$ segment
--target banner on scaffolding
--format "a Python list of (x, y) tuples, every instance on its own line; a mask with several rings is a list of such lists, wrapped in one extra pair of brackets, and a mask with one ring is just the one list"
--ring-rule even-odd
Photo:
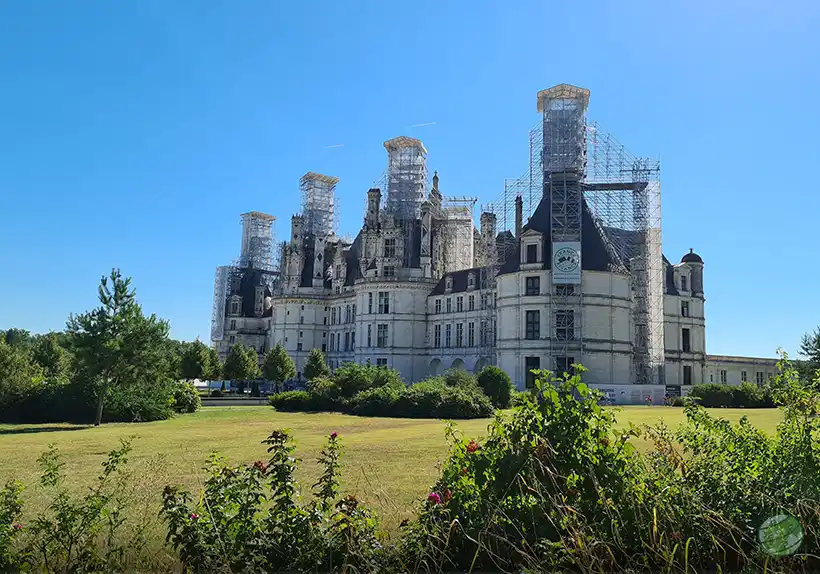
[(552, 270), (551, 275), (553, 284), (581, 284), (581, 242), (554, 242), (552, 245)]

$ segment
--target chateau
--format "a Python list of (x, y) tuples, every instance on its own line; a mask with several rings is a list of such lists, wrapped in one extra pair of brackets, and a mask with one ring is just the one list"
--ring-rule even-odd
[(369, 189), (362, 227), (353, 239), (336, 235), (335, 177), (310, 172), (300, 179), (303, 213), (292, 217), (289, 239), (273, 255), (272, 216), (257, 212), (244, 214), (241, 257), (232, 265), (217, 268), (211, 340), (223, 358), (237, 341), (256, 348), (260, 354), (282, 342), (300, 370), (312, 348), (322, 349), (332, 370), (349, 361), (391, 366), (410, 383), (455, 367), (475, 371), (493, 363), (507, 372), (520, 389), (533, 385), (535, 369), (569, 372), (576, 362), (589, 369), (582, 378), (618, 403), (634, 403), (687, 393), (692, 385), (707, 382), (762, 382), (775, 373), (775, 360), (706, 355), (705, 262), (693, 249), (677, 258), (662, 255), (659, 162), (636, 158), (587, 117), (589, 90), (564, 84), (537, 93), (538, 127), (530, 135), (530, 168), (524, 178), (506, 181), (503, 199), (483, 207), (474, 226), (474, 198), (445, 196), (438, 173), (428, 179), (426, 149), (420, 140), (402, 136), (385, 142), (389, 165), (380, 187)]

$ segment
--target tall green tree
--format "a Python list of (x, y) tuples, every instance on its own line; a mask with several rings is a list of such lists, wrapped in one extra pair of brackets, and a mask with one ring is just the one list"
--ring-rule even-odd
[(33, 358), (31, 350), (23, 347), (14, 346), (7, 344), (4, 338), (0, 338), (0, 412), (13, 408), (17, 402), (29, 396), (42, 382), (44, 377), (43, 370)]
[(194, 342), (186, 345), (181, 358), (180, 367), (180, 372), (183, 379), (206, 379), (211, 371), (211, 355), (208, 347), (197, 338)]
[(26, 347), (31, 346), (34, 342), (34, 337), (28, 330), (15, 328), (11, 328), (2, 333), (6, 343), (11, 346), (22, 347)]
[(209, 369), (205, 376), (206, 380), (217, 380), (221, 375), (223, 367), (216, 349), (213, 347), (208, 348), (209, 356)]
[(310, 381), (320, 376), (327, 376), (331, 373), (326, 363), (324, 354), (318, 349), (313, 348), (311, 351), (305, 363), (303, 370), (304, 377), (309, 381)]
[(64, 383), (68, 381), (71, 364), (71, 357), (69, 353), (60, 343), (56, 333), (49, 333), (38, 338), (33, 347), (33, 359), (42, 367), (46, 380), (51, 383)]
[(277, 393), (281, 390), (282, 383), (295, 377), (296, 373), (295, 363), (290, 357), (280, 342), (267, 353), (264, 359), (262, 367), (263, 376), (268, 380), (274, 382)]
[(233, 345), (225, 361), (223, 368), (223, 375), (227, 380), (242, 381), (249, 380), (257, 377), (259, 373), (258, 357), (253, 349), (249, 349), (253, 354), (249, 353), (247, 348), (241, 343)]
[(67, 323), (67, 332), (71, 335), (79, 370), (83, 378), (91, 387), (96, 399), (95, 425), (99, 425), (102, 419), (105, 403), (111, 389), (155, 381), (169, 376), (166, 350), (169, 331), (169, 324), (153, 315), (146, 317), (137, 301), (135, 290), (131, 288), (131, 279), (123, 277), (118, 269), (112, 269), (110, 276), (102, 276), (98, 291), (100, 306), (93, 310), (77, 316), (71, 315)]
[(799, 355), (804, 359), (795, 364), (801, 379), (808, 381), (813, 381), (817, 372), (820, 367), (820, 327), (811, 332), (803, 335), (799, 349)]

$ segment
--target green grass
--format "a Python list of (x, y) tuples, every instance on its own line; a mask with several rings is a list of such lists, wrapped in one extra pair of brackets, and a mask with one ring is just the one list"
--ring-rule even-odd
[[(299, 477), (304, 489), (309, 489), (319, 475), (315, 460), (328, 435), (335, 430), (342, 436), (344, 449), (343, 491), (354, 493), (376, 509), (387, 528), (391, 530), (404, 518), (411, 516), (415, 504), (424, 497), (439, 473), (437, 466), (447, 455), (443, 421), (433, 420), (369, 418), (327, 413), (315, 414), (279, 413), (268, 407), (206, 407), (198, 413), (160, 422), (139, 424), (110, 424), (97, 428), (66, 425), (0, 425), (0, 480), (20, 479), (28, 486), (23, 498), (29, 509), (41, 508), (46, 501), (36, 482), (40, 472), (36, 459), (52, 442), (64, 453), (69, 484), (77, 490), (92, 483), (107, 453), (119, 445), (119, 439), (134, 436), (133, 449), (128, 466), (134, 474), (134, 486), (145, 501), (154, 500), (157, 511), (162, 487), (167, 484), (183, 484), (195, 492), (204, 477), (201, 468), (211, 452), (218, 451), (234, 464), (268, 458), (262, 440), (275, 428), (289, 428), (296, 441), (298, 455), (303, 461)], [(681, 408), (637, 406), (625, 408), (617, 414), (619, 425), (653, 423), (663, 419), (673, 429), (684, 419)], [(745, 414), (762, 430), (772, 433), (780, 418), (779, 410), (713, 410), (716, 415), (735, 421)], [(458, 421), (458, 426), (466, 436), (483, 436), (489, 420)], [(647, 445), (639, 441), (637, 446), (644, 449)]]

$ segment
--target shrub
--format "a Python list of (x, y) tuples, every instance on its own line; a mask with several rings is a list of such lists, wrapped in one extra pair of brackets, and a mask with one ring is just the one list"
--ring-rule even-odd
[(350, 400), (349, 405), (352, 414), (363, 416), (401, 416), (395, 412), (395, 407), (398, 400), (407, 390), (403, 382), (394, 382), (361, 391)]
[(487, 366), (477, 375), (477, 382), (485, 394), (489, 397), (496, 408), (509, 408), (513, 389), (512, 381), (507, 373), (495, 366)]
[(444, 380), (448, 386), (456, 387), (471, 386), (477, 385), (475, 377), (464, 369), (456, 368), (451, 368), (445, 372), (443, 376)]
[(179, 382), (175, 384), (173, 397), (174, 399), (174, 410), (178, 413), (192, 413), (197, 411), (201, 406), (201, 400), (198, 392), (195, 386), (189, 382)]
[(371, 388), (379, 387), (387, 385), (406, 386), (399, 372), (394, 369), (383, 366), (375, 366), (372, 372), (373, 374), (371, 384)]
[(184, 571), (203, 572), (278, 571), (352, 571), (373, 572), (383, 570), (385, 552), (376, 534), (376, 523), (370, 511), (353, 496), (339, 497), (341, 444), (336, 432), (332, 433), (318, 460), (322, 472), (313, 489), (314, 501), (304, 504), (298, 497), (299, 485), (294, 476), (297, 468), (292, 441), (285, 431), (277, 430), (265, 441), (271, 459), (229, 468), (218, 456), (212, 459), (208, 468), (209, 476), (200, 495), (193, 497), (181, 487), (165, 487), (163, 513), (168, 523), (168, 539), (180, 556)]
[(269, 396), (270, 403), (277, 411), (288, 412), (295, 412), (311, 410), (311, 396), (307, 391), (296, 390), (292, 391), (286, 391)]
[(363, 365), (352, 363), (345, 363), (335, 371), (334, 379), (339, 389), (341, 396), (346, 397), (352, 397), (358, 393), (371, 387), (373, 383), (373, 379), (375, 367), (369, 365)]
[(511, 407), (518, 407), (522, 406), (525, 402), (533, 400), (533, 394), (528, 391), (518, 391), (514, 390), (511, 395), (510, 404)]
[(738, 386), (709, 383), (710, 384), (695, 385), (692, 389), (689, 396), (698, 402), (701, 406), (709, 408), (723, 407), (740, 408), (772, 408), (774, 404), (768, 388), (761, 388), (750, 382), (745, 382)]
[(310, 404), (312, 410), (344, 410), (346, 406), (339, 387), (333, 379), (323, 376), (318, 376), (307, 383), (307, 388), (310, 395)]

